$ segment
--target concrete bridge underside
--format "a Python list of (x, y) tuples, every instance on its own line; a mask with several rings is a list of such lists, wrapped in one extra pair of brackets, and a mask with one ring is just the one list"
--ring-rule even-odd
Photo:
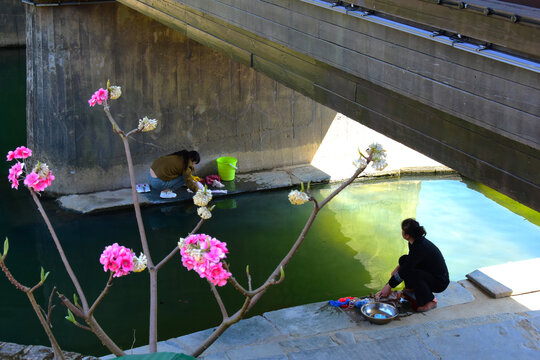
[[(325, 1), (275, 0), (119, 0), (118, 2), (233, 60), (230, 64), (220, 60), (205, 68), (206, 72), (218, 71), (220, 78), (228, 76), (216, 64), (224, 66), (243, 79), (254, 76), (232, 64), (241, 64), (365, 125), (417, 150), (473, 179), (481, 182), (535, 209), (540, 210), (540, 81), (539, 10), (511, 5), (502, 5), (496, 0), (471, 0), (468, 6), (439, 5), (434, 1), (408, 0), (350, 1), (361, 8), (334, 6)], [(125, 110), (153, 108), (160, 114), (168, 114), (168, 108), (183, 105), (184, 96), (197, 96), (192, 85), (158, 90), (148, 84), (154, 80), (166, 85), (169, 76), (180, 76), (162, 66), (185, 62), (173, 48), (179, 44), (191, 52), (190, 43), (167, 33), (163, 39), (144, 20), (139, 27), (121, 11), (115, 10), (105, 17), (98, 9), (109, 5), (92, 5), (93, 10), (79, 13), (75, 18), (72, 11), (65, 14), (36, 7), (27, 11), (27, 50), (29, 66), (29, 97), (28, 104), (29, 144), (44, 147), (67, 148), (53, 139), (53, 146), (43, 143), (56, 136), (46, 129), (47, 117), (66, 116), (78, 126), (80, 118), (96, 115), (78, 115), (79, 110), (67, 93), (53, 94), (68, 105), (50, 104), (51, 94), (40, 95), (51, 83), (72, 81), (79, 96), (83, 86), (94, 86), (113, 70), (134, 72), (121, 75), (132, 84), (154, 92), (154, 99), (142, 99)], [(134, 53), (124, 39), (143, 39), (147, 48), (136, 48), (136, 54), (147, 56), (156, 49), (163, 53), (154, 54), (157, 60), (143, 63), (143, 79), (138, 79), (133, 64), (122, 65), (122, 51)], [(106, 46), (113, 63), (96, 64), (96, 58), (83, 59), (83, 55), (102, 51)], [(204, 105), (194, 103), (185, 113), (174, 114), (188, 117), (193, 124), (204, 111)], [(61, 61), (79, 62), (98, 72), (80, 75)], [(233, 93), (239, 96), (238, 108), (252, 102), (250, 92), (238, 87)], [(62, 141), (78, 141), (70, 129), (56, 129), (65, 133)], [(207, 55), (199, 59), (199, 67), (219, 56)], [(300, 112), (305, 129), (312, 123), (324, 130), (324, 124), (307, 121)], [(43, 106), (52, 108), (52, 114), (36, 115)], [(286, 165), (275, 148), (277, 165)], [(46, 72), (62, 69), (54, 80)], [(478, 51), (481, 43), (491, 43), (489, 49)], [(289, 140), (277, 143), (295, 150)], [(105, 150), (98, 149), (98, 162), (103, 160)], [(303, 143), (312, 143), (322, 136), (318, 134)], [(164, 44), (164, 38), (174, 38), (177, 43)], [(146, 151), (145, 166), (154, 154)], [(72, 161), (73, 153), (58, 156)], [(294, 133), (294, 111), (290, 111), (292, 127)], [(257, 87), (260, 95), (268, 84)], [(166, 97), (167, 90), (174, 90), (176, 94)], [(111, 145), (110, 151), (116, 152), (118, 145)], [(292, 94), (290, 104), (299, 98)], [(56, 59), (47, 58), (54, 51)], [(329, 115), (319, 109), (315, 113)], [(75, 28), (78, 35), (69, 35)], [(219, 136), (211, 141), (220, 143)], [(234, 151), (228, 142), (228, 152)], [(219, 121), (211, 125), (219, 128)]]
[[(540, 59), (540, 33), (538, 9), (503, 5), (495, 1), (470, 1), (468, 7), (439, 5), (431, 1), (350, 1), (363, 8), (335, 6), (323, 1), (273, 0), (184, 0), (120, 0), (118, 1), (181, 32), (200, 43), (220, 51), (317, 101), (413, 148), (536, 209), (540, 209), (540, 90), (540, 68), (534, 59)], [(496, 53), (510, 52), (525, 60), (523, 66), (458, 48), (461, 39), (466, 39), (465, 44), (491, 43)], [(460, 34), (457, 44), (449, 44), (436, 37), (428, 38), (392, 25), (393, 21), (415, 28), (446, 30), (442, 34)], [(370, 20), (370, 16), (390, 21), (386, 23)], [(375, 10), (367, 14), (360, 10)]]

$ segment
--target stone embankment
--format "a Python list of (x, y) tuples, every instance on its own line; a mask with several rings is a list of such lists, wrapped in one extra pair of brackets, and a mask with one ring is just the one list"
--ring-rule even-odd
[[(0, 360), (54, 360), (54, 354), (51, 348), (38, 345), (22, 345), (4, 342), (0, 342)], [(67, 360), (97, 360), (97, 358), (91, 356), (87, 356), (72, 352), (63, 352)]]

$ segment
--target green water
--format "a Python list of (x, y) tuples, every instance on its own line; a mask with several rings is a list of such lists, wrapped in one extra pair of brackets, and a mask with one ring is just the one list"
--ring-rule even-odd
[[(440, 247), (447, 260), (452, 280), (464, 279), (465, 274), (479, 267), (540, 256), (540, 214), (520, 205), (481, 185), (470, 181), (416, 179), (352, 185), (331, 202), (320, 214), (296, 256), (287, 268), (285, 282), (269, 290), (249, 315), (296, 305), (348, 296), (361, 296), (377, 290), (385, 283), (399, 256), (406, 251), (406, 243), (401, 237), (399, 225), (403, 218), (416, 217), (427, 229), (429, 238)], [(200, 230), (226, 242), (230, 251), (228, 261), (237, 279), (245, 284), (244, 268), (249, 264), (254, 286), (259, 285), (274, 268), (295, 240), (310, 213), (310, 205), (292, 206), (287, 199), (288, 190), (244, 194), (217, 202), (212, 218)], [(41, 265), (51, 273), (44, 287), (37, 292), (38, 302), (45, 303), (54, 285), (70, 298), (73, 291), (51, 239), (26, 190), (13, 191), (9, 187), (7, 178), (0, 179), (0, 239), (10, 238), (10, 248), (7, 263), (15, 277), (27, 286), (38, 282)], [(99, 256), (106, 245), (116, 242), (133, 249), (138, 253), (141, 249), (134, 216), (131, 210), (83, 216), (60, 211), (52, 201), (45, 201), (45, 207), (90, 302), (100, 293), (108, 277), (99, 263)], [(163, 340), (217, 325), (220, 314), (207, 284), (194, 273), (184, 270), (177, 256), (159, 272), (159, 339)], [(144, 272), (116, 279), (110, 292), (96, 313), (99, 323), (121, 347), (130, 348), (135, 338), (135, 347), (147, 343), (148, 275)], [(1, 102), (9, 115), (8, 130), (0, 133), (3, 152), (24, 143), (24, 53), (16, 50), (0, 51)], [(25, 296), (0, 275), (0, 322), (0, 340), (25, 344), (47, 344), (47, 340)], [(188, 204), (143, 209), (143, 215), (154, 262), (158, 261), (172, 250), (179, 238), (191, 230), (197, 221), (196, 208)], [(57, 301), (53, 315), (53, 329), (63, 349), (96, 355), (109, 353), (92, 335), (64, 320), (65, 310)], [(243, 300), (228, 284), (219, 290), (231, 313)], [(329, 194), (333, 186), (316, 187), (315, 194), (319, 199)], [(2, 170), (7, 175), (7, 167), (3, 161)]]

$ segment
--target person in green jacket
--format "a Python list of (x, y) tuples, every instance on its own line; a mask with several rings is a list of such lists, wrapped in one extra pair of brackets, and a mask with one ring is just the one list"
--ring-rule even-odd
[(152, 189), (159, 190), (161, 198), (174, 198), (178, 195), (172, 190), (176, 190), (182, 186), (186, 186), (194, 193), (203, 186), (194, 177), (194, 166), (200, 162), (200, 154), (196, 151), (189, 151), (185, 149), (174, 153), (160, 157), (153, 162), (148, 173), (148, 181)]

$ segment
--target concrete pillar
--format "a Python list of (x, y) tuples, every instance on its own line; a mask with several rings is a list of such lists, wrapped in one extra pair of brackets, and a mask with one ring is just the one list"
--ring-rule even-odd
[(183, 35), (122, 5), (112, 4), (51, 7), (27, 7), (27, 113), (28, 145), (36, 152), (36, 157), (45, 160), (58, 177), (50, 191), (58, 193), (81, 193), (125, 187), (129, 184), (122, 142), (112, 131), (101, 107), (89, 108), (87, 101), (95, 90), (105, 86), (107, 79), (113, 84), (122, 86), (123, 96), (112, 104), (113, 116), (126, 131), (135, 127), (144, 115), (160, 120), (156, 132), (136, 134), (130, 142), (139, 181), (145, 181), (147, 169), (155, 157), (185, 148), (198, 150), (202, 157), (199, 173), (203, 174), (216, 173), (215, 158), (224, 155), (236, 156), (241, 172), (309, 162), (335, 116), (335, 112), (257, 72), (187, 38)]
[(16, 47), (25, 45), (25, 10), (21, 0), (3, 0), (0, 9), (0, 47)]

